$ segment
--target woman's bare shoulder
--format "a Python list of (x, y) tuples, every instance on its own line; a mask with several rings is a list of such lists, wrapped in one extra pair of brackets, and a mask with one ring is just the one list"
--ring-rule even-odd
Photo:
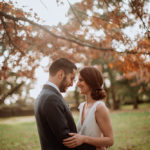
[(97, 113), (102, 115), (103, 114), (107, 113), (108, 115), (109, 111), (107, 107), (104, 102), (101, 102), (100, 104), (99, 102), (96, 108), (96, 111)]

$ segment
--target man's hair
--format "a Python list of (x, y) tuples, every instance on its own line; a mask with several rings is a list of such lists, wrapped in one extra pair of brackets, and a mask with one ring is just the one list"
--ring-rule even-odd
[(69, 60), (65, 58), (60, 58), (58, 59), (53, 62), (49, 68), (49, 72), (51, 76), (57, 75), (56, 74), (59, 70), (63, 70), (65, 73), (65, 74), (72, 73), (73, 73), (74, 68), (76, 71), (77, 68), (75, 64)]

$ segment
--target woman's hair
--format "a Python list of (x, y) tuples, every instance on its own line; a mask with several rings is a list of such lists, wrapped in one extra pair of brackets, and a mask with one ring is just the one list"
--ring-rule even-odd
[(80, 70), (80, 74), (83, 79), (91, 89), (91, 96), (94, 100), (98, 100), (102, 99), (106, 97), (106, 93), (104, 89), (102, 88), (103, 82), (103, 78), (101, 72), (97, 69), (93, 67), (84, 67), (84, 68)]

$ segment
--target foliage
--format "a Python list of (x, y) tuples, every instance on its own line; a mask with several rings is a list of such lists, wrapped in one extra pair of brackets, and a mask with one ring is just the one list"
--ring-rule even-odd
[[(142, 1), (136, 0), (126, 1), (122, 0), (116, 1), (110, 1), (104, 0), (106, 1), (81, 0), (83, 1), (73, 4), (69, 12), (70, 22), (69, 20), (68, 24), (62, 29), (67, 28), (68, 34), (73, 36), (79, 40), (86, 42), (93, 46), (85, 49), (83, 53), (87, 56), (84, 58), (88, 61), (98, 58), (105, 59), (107, 61), (110, 68), (113, 69), (115, 68), (127, 74), (131, 72), (137, 72), (136, 76), (137, 80), (142, 80), (148, 82), (149, 78), (149, 69), (150, 63), (149, 59), (150, 45), (150, 38), (149, 23), (150, 17), (148, 9), (145, 8), (149, 3), (149, 1)], [(134, 30), (136, 23), (138, 25), (136, 33), (129, 33), (128, 30), (129, 28)], [(106, 59), (105, 55), (108, 57), (113, 56), (113, 61)], [(130, 37), (134, 34), (134, 38)], [(97, 49), (98, 51), (94, 51)], [(88, 60), (85, 58), (89, 58)]]
[(106, 90), (107, 94), (107, 98), (106, 102), (110, 108), (118, 109), (119, 107), (119, 105), (126, 104), (134, 104), (135, 100), (136, 101), (138, 105), (139, 102), (148, 102), (149, 100), (149, 94), (150, 88), (149, 83), (148, 83), (144, 81), (145, 77), (141, 78), (141, 80), (137, 79), (137, 73), (135, 72), (131, 72), (127, 74), (124, 74), (116, 69), (115, 68), (111, 69), (111, 65), (108, 63), (113, 60), (113, 56), (109, 57), (104, 55), (103, 59), (93, 59), (92, 63), (91, 64), (99, 67), (102, 72), (104, 77), (104, 81), (108, 80), (110, 85), (108, 85), (108, 82), (104, 82), (104, 89)]
[[(28, 78), (34, 79), (34, 72), (39, 63), (40, 58), (45, 55), (50, 57), (51, 59), (55, 59), (58, 57), (67, 57), (73, 61), (80, 62), (89, 65), (93, 59), (105, 59), (110, 69), (117, 69), (127, 75), (130, 75), (130, 73), (135, 72), (136, 81), (147, 83), (149, 82), (150, 64), (149, 58), (150, 50), (150, 32), (149, 28), (150, 24), (150, 17), (148, 8), (149, 4), (148, 0), (141, 1), (139, 0), (133, 0), (129, 1), (121, 0), (113, 1), (115, 0), (106, 0), (102, 1), (94, 0), (83, 0), (72, 5), (69, 1), (70, 9), (68, 13), (69, 22), (64, 25), (60, 24), (55, 27), (43, 26), (38, 23), (39, 19), (36, 13), (31, 12), (25, 12), (21, 9), (15, 8), (16, 4), (12, 1), (7, 1), (3, 0), (0, 4), (0, 29), (1, 33), (0, 38), (0, 57), (1, 61), (0, 68), (0, 79), (3, 83), (7, 79), (11, 78), (11, 74), (15, 73), (17, 78), (21, 77), (24, 82)], [(57, 0), (58, 4), (64, 5), (62, 0)], [(113, 57), (113, 60), (106, 59), (105, 55), (108, 57)], [(133, 30), (133, 32), (129, 34), (128, 29)], [(132, 34), (137, 28), (136, 33)], [(130, 35), (134, 35), (132, 39)]]

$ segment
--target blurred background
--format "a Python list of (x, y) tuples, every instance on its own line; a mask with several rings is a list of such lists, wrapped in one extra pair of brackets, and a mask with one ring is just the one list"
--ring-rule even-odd
[[(150, 144), (150, 8), (150, 0), (139, 0), (51, 0), (53, 1), (45, 0), (12, 0), (1, 0), (0, 3), (0, 150), (29, 150), (40, 149), (40, 145), (34, 115), (34, 102), (42, 87), (48, 79), (48, 68), (52, 61), (58, 58), (63, 57), (67, 58), (76, 63), (78, 69), (90, 65), (97, 67), (102, 72), (104, 79), (104, 84), (103, 86), (107, 93), (107, 97), (105, 102), (110, 111), (111, 118), (114, 131), (115, 143), (110, 149), (113, 150), (149, 150)], [(73, 87), (69, 88), (67, 92), (63, 96), (68, 104), (73, 114), (76, 123), (78, 119), (78, 107), (81, 102), (85, 100), (84, 96), (80, 95), (80, 90), (75, 86), (79, 76), (77, 74)]]

